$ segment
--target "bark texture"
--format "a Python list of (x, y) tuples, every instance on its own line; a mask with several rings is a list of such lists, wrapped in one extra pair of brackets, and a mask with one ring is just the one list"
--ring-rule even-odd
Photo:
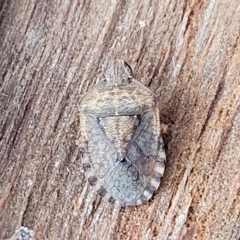
[[(79, 0), (7, 0), (0, 2), (0, 75), (0, 239), (9, 239), (21, 225), (34, 231), (36, 239), (59, 240), (64, 239), (138, 239), (151, 240), (199, 239), (236, 240), (240, 238), (240, 0), (213, 1), (209, 0), (122, 1), (112, 0), (103, 1)], [(95, 84), (111, 58), (125, 59), (132, 67), (137, 79), (152, 89), (159, 98), (162, 122), (169, 125), (169, 131), (164, 137), (167, 149), (166, 171), (158, 191), (150, 201), (137, 207), (119, 208), (100, 200), (86, 182), (81, 165), (81, 156), (78, 143), (81, 138), (79, 130), (80, 124), (78, 107), (82, 95)]]

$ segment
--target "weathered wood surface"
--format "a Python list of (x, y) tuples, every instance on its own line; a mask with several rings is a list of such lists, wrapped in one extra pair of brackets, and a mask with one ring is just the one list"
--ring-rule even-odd
[[(147, 239), (240, 239), (240, 73), (240, 0), (209, 1), (171, 1), (124, 1), (40, 0), (7, 0), (0, 3), (0, 35), (1, 52), (0, 67), (1, 73), (0, 114), (0, 239), (10, 238), (21, 225), (35, 231), (35, 239)], [(169, 125), (170, 130), (164, 139), (167, 145), (167, 160), (166, 171), (160, 187), (152, 200), (143, 205), (136, 207), (117, 208), (99, 199), (88, 185), (82, 171), (81, 156), (78, 145), (80, 139), (78, 106), (82, 95), (93, 85), (104, 70), (110, 58), (123, 58), (132, 66), (137, 78), (152, 89), (159, 97), (162, 122)]]

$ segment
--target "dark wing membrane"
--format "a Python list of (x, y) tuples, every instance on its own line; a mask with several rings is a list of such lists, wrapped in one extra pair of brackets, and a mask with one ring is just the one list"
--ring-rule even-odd
[(86, 129), (88, 140), (88, 153), (90, 162), (92, 166), (96, 171), (96, 173), (95, 173), (98, 178), (102, 179), (109, 170), (114, 164), (114, 163), (117, 159), (117, 153), (110, 142), (105, 135), (103, 131), (100, 127), (97, 119), (92, 117), (86, 116)]
[(159, 145), (159, 138), (160, 132), (159, 119), (157, 115), (156, 116), (154, 111), (149, 111), (140, 116), (140, 122), (132, 139), (127, 148), (127, 154), (126, 158), (139, 169), (140, 174), (145, 174), (143, 175), (148, 176), (152, 173), (157, 158)]
[(136, 205), (136, 199), (138, 199), (142, 192), (146, 184), (146, 178), (144, 175), (140, 175), (138, 169), (133, 165), (127, 161), (126, 160), (122, 160), (121, 162), (116, 163), (115, 167), (110, 170), (106, 175), (104, 179), (104, 185), (107, 189), (107, 190), (113, 198), (118, 200), (119, 201), (121, 205)]

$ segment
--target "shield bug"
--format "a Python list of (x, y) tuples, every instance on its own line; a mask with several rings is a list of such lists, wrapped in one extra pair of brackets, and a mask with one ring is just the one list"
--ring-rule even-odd
[(80, 107), (81, 136), (84, 143), (83, 152), (83, 166), (89, 183), (96, 188), (96, 192), (102, 197), (106, 198), (110, 202), (118, 201), (121, 206), (132, 205), (138, 205), (150, 199), (159, 186), (161, 178), (164, 172), (166, 155), (163, 146), (163, 141), (161, 135), (158, 103), (152, 91), (135, 79), (129, 65), (124, 60), (112, 60), (101, 81), (88, 92), (86, 93), (81, 102)]

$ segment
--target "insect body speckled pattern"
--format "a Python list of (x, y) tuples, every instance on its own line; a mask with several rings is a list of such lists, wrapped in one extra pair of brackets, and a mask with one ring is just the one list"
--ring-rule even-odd
[(80, 107), (81, 135), (83, 144), (82, 146), (83, 156), (83, 166), (89, 183), (96, 188), (97, 194), (111, 202), (117, 201), (121, 206), (132, 205), (138, 205), (150, 199), (159, 186), (161, 178), (164, 172), (165, 152), (163, 148), (163, 142), (160, 131), (159, 108), (153, 93), (146, 87), (134, 79), (131, 69), (127, 63), (122, 60), (112, 60), (109, 66), (101, 81), (83, 97)]

